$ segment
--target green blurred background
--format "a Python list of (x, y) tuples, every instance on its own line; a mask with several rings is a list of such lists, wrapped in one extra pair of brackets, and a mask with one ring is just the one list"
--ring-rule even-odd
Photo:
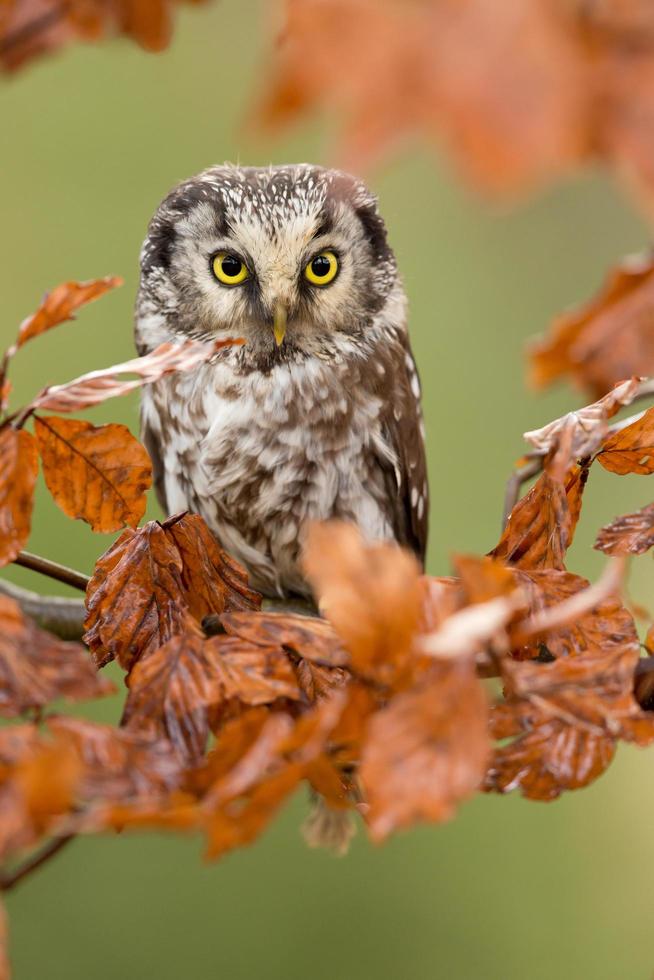
[[(258, 845), (207, 867), (196, 840), (152, 835), (81, 840), (8, 898), (16, 980), (177, 980), (180, 976), (237, 980), (435, 980), (519, 980), (649, 978), (654, 968), (651, 928), (654, 854), (654, 754), (622, 747), (609, 773), (591, 788), (546, 805), (514, 798), (480, 797), (467, 805), (450, 825), (416, 830), (375, 849), (359, 835), (345, 860), (307, 849), (298, 831), (307, 803), (298, 796)], [(241, 125), (267, 51), (267, 7), (253, 0), (223, 0), (221, 4), (182, 13), (171, 50), (149, 57), (127, 42), (69, 49), (60, 56), (39, 62), (0, 86), (2, 217), (0, 243), (3, 347), (46, 289), (65, 279), (121, 274), (127, 285), (21, 352), (12, 369), (17, 404), (39, 387), (131, 356), (131, 309), (137, 282), (137, 257), (148, 219), (162, 196), (176, 181), (216, 162), (330, 161), (330, 127), (313, 122), (275, 143), (257, 140)], [(380, 198), (411, 301), (413, 343), (424, 381), (432, 492), (430, 572), (445, 573), (452, 551), (485, 552), (497, 539), (505, 478), (523, 447), (520, 434), (579, 403), (578, 395), (564, 388), (536, 397), (523, 386), (525, 339), (543, 329), (554, 312), (589, 295), (613, 260), (647, 242), (646, 226), (602, 175), (589, 175), (509, 210), (491, 208), (463, 188), (444, 163), (417, 147), (368, 176)], [(652, 489), (639, 477), (620, 479), (601, 472), (592, 476), (582, 525), (570, 567), (594, 577), (603, 561), (589, 549), (596, 529), (614, 515), (652, 500)], [(40, 489), (30, 548), (85, 570), (110, 543), (61, 515)], [(137, 398), (113, 401), (90, 414), (96, 421), (123, 421), (137, 431)], [(634, 576), (634, 594), (644, 602), (651, 592), (651, 563), (643, 558)], [(91, 717), (116, 721), (120, 703), (115, 699), (86, 710)], [(13, 581), (34, 586), (29, 574), (11, 570)]]

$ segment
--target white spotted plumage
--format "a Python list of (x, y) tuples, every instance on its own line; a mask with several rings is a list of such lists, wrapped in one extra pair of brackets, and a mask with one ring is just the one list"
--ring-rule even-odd
[[(160, 498), (170, 512), (188, 508), (201, 514), (224, 546), (249, 569), (253, 584), (268, 594), (309, 593), (299, 561), (304, 532), (310, 521), (337, 517), (355, 522), (370, 540), (396, 540), (425, 557), (427, 496), (419, 384), (406, 333), (406, 301), (375, 200), (361, 183), (340, 172), (305, 166), (263, 169), (216, 167), (176, 188), (155, 214), (142, 253), (142, 276), (136, 314), (136, 342), (142, 352), (169, 338), (242, 336), (246, 345), (226, 350), (194, 372), (166, 377), (144, 391), (142, 414), (144, 439), (154, 459)], [(228, 249), (245, 260), (251, 275), (246, 289), (223, 288), (210, 274), (210, 255)], [(311, 290), (301, 276), (309, 257), (327, 247), (339, 256), (339, 271), (333, 285)], [(281, 302), (288, 312), (287, 333), (279, 348), (272, 333), (273, 309)]]

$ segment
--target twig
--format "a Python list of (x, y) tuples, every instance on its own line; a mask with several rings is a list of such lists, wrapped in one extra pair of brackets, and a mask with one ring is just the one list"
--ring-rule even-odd
[(75, 838), (74, 833), (54, 838), (32, 855), (22, 864), (12, 871), (0, 875), (0, 891), (7, 891), (11, 889), (23, 879), (29, 875), (53, 857)]
[(7, 596), (17, 602), (23, 612), (43, 628), (65, 640), (80, 640), (84, 632), (83, 625), (86, 613), (83, 599), (77, 599), (45, 596), (22, 588), (6, 581), (0, 579), (0, 594)]
[(21, 551), (14, 561), (14, 563), (44, 575), (85, 592), (90, 580), (88, 576), (53, 561), (26, 551)]
[(545, 457), (544, 453), (535, 452), (529, 454), (525, 457), (527, 462), (520, 467), (514, 470), (508, 479), (506, 485), (502, 525), (502, 531), (506, 528), (510, 515), (520, 496), (523, 484), (541, 472)]

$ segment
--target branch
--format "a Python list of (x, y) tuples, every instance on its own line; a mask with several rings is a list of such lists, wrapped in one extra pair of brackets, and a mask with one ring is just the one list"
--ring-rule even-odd
[(75, 838), (74, 833), (55, 838), (33, 854), (22, 864), (12, 871), (0, 875), (0, 891), (7, 891), (11, 889), (23, 879), (29, 875), (53, 857)]
[(84, 600), (45, 596), (22, 588), (6, 581), (0, 579), (0, 594), (7, 596), (17, 602), (23, 612), (32, 619), (42, 628), (66, 640), (81, 640), (83, 633), (83, 624), (86, 614)]
[(53, 561), (26, 551), (21, 551), (14, 560), (15, 564), (40, 573), (79, 590), (86, 592), (87, 587), (90, 580), (88, 576)]

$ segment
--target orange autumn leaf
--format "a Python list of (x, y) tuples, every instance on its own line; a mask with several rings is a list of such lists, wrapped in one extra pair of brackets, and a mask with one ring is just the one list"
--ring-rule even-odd
[(6, 910), (4, 904), (0, 904), (0, 980), (11, 980), (11, 970), (9, 956), (9, 934)]
[(540, 387), (568, 374), (581, 386), (600, 396), (609, 390), (613, 384), (633, 375), (654, 375), (654, 259), (648, 255), (629, 257), (611, 272), (604, 286), (592, 300), (578, 310), (560, 316), (553, 322), (548, 336), (532, 346), (530, 354), (530, 376), (532, 383)]
[(202, 519), (195, 515), (181, 515), (162, 523), (154, 521), (135, 531), (128, 528), (97, 563), (87, 590), (86, 642), (100, 667), (114, 658), (128, 671), (140, 656), (154, 652), (174, 636), (185, 631), (188, 615), (194, 615), (198, 621), (205, 616), (231, 610), (254, 608), (261, 598), (248, 587), (246, 573), (217, 546), (206, 530)]
[(23, 430), (17, 430), (8, 425), (0, 430), (0, 566), (6, 565), (14, 560), (27, 541), (30, 533), (34, 490), (38, 469), (38, 459), (36, 443), (32, 435)]
[(52, 417), (35, 417), (35, 432), (47, 487), (58, 505), (70, 517), (84, 520), (97, 532), (111, 533), (127, 525), (136, 526), (145, 512), (147, 491), (152, 484), (152, 466), (146, 451), (124, 425), (112, 424), (96, 427), (86, 421)]
[(313, 663), (329, 667), (342, 667), (348, 664), (348, 655), (332, 626), (327, 622), (319, 618), (285, 613), (259, 612), (255, 615), (247, 612), (223, 613), (220, 618), (221, 624), (229, 635), (238, 637), (250, 643), (266, 647), (279, 646), (292, 651), (300, 657)]
[(483, 779), (490, 752), (487, 718), (488, 709), (486, 696), (470, 659), (437, 664), (420, 685), (396, 695), (390, 703), (372, 716), (367, 728), (360, 773), (367, 804), (366, 819), (373, 840), (381, 841), (397, 830), (422, 822), (441, 822), (452, 817), (458, 804), (477, 790)]
[(36, 312), (24, 320), (19, 329), (16, 346), (20, 347), (33, 338), (68, 320), (74, 319), (74, 313), (82, 306), (100, 297), (110, 290), (124, 284), (120, 277), (104, 277), (106, 278), (82, 282), (67, 282), (58, 286), (46, 295)]
[(100, 697), (112, 693), (114, 689), (110, 682), (99, 676), (85, 648), (79, 644), (62, 641), (40, 629), (23, 615), (18, 605), (12, 599), (0, 595), (0, 717), (14, 717), (29, 710), (42, 708), (60, 698), (77, 701)]
[(651, 408), (632, 424), (618, 430), (606, 440), (597, 456), (597, 460), (606, 470), (621, 475), (632, 473), (646, 475), (654, 473), (654, 408)]
[(618, 517), (600, 530), (594, 545), (596, 549), (611, 555), (643, 554), (654, 545), (654, 504), (650, 504), (635, 512)]
[(397, 683), (409, 665), (413, 640), (421, 617), (423, 597), (418, 564), (413, 556), (393, 544), (366, 544), (357, 528), (337, 520), (311, 527), (305, 547), (304, 566), (307, 575), (315, 590), (321, 610), (332, 625), (349, 654), (352, 669), (361, 676), (389, 684)]
[(141, 730), (169, 740), (181, 761), (187, 764), (197, 762), (204, 753), (210, 727), (210, 711), (224, 701), (233, 700), (248, 706), (266, 705), (283, 698), (299, 699), (300, 693), (293, 669), (282, 648), (256, 646), (234, 637), (214, 637), (207, 640), (191, 623), (185, 632), (174, 637), (161, 647), (144, 654), (134, 666), (128, 678), (129, 694), (124, 710), (123, 722), (129, 730)]

